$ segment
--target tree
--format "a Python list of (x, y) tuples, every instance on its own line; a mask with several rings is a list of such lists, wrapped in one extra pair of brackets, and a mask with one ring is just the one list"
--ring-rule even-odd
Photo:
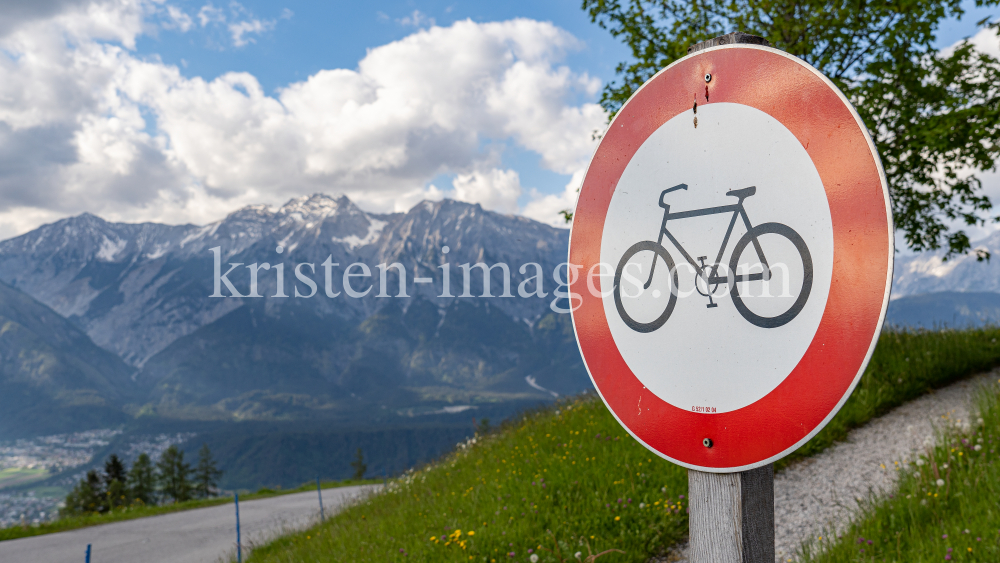
[(88, 470), (86, 475), (72, 490), (67, 496), (64, 508), (59, 512), (69, 515), (105, 512), (105, 492), (101, 478), (96, 470)]
[(127, 476), (125, 466), (121, 459), (115, 454), (111, 454), (105, 463), (105, 467), (103, 479), (106, 485), (110, 486), (112, 481), (117, 481), (123, 484), (127, 482)]
[[(936, 33), (944, 20), (963, 16), (962, 0), (859, 0), (852, 1), (792, 0), (583, 0), (583, 6), (593, 21), (627, 43), (634, 60), (617, 65), (620, 81), (606, 85), (600, 103), (613, 115), (638, 88), (656, 72), (686, 54), (689, 45), (737, 30), (765, 37), (771, 45), (803, 59), (831, 79), (853, 103), (871, 133), (886, 170), (896, 227), (904, 232), (907, 245), (914, 250), (935, 249), (946, 243), (949, 256), (972, 249), (966, 232), (948, 225), (957, 219), (969, 226), (1000, 219), (991, 217), (991, 202), (983, 193), (978, 173), (995, 169), (1000, 152), (1000, 61), (978, 51), (966, 40), (950, 51), (935, 49)], [(976, 6), (997, 6), (1000, 0), (976, 0)], [(1000, 32), (1000, 24), (982, 20), (978, 24)], [(979, 260), (990, 258), (987, 252), (975, 250)]]
[(105, 488), (105, 503), (108, 509), (112, 509), (129, 505), (127, 485), (127, 476), (125, 466), (121, 459), (116, 454), (112, 454), (105, 463), (104, 473), (102, 477)]
[(367, 470), (367, 466), (364, 462), (363, 452), (360, 446), (357, 450), (355, 458), (350, 465), (354, 470), (353, 479), (358, 480), (363, 479), (364, 476)]
[(183, 502), (191, 499), (192, 488), (190, 480), (191, 470), (190, 465), (184, 462), (184, 453), (175, 445), (171, 445), (163, 453), (157, 463), (157, 479), (161, 493), (175, 502)]
[(218, 495), (217, 481), (223, 472), (217, 468), (216, 462), (212, 457), (207, 444), (203, 444), (199, 452), (199, 460), (195, 470), (195, 494), (197, 498), (207, 498)]
[(151, 505), (156, 503), (156, 477), (151, 459), (145, 452), (138, 456), (128, 475), (129, 494), (134, 501), (138, 501), (146, 505)]

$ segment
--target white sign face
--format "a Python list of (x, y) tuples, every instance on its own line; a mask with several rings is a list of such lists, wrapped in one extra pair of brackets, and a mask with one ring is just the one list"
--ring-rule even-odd
[(712, 103), (698, 108), (696, 128), (692, 110), (678, 115), (658, 128), (635, 153), (617, 184), (608, 209), (601, 241), (601, 261), (606, 265), (600, 279), (603, 306), (613, 338), (629, 368), (648, 390), (676, 408), (721, 414), (750, 405), (774, 390), (801, 360), (816, 333), (827, 302), (833, 270), (833, 228), (827, 196), (815, 165), (798, 139), (776, 119), (758, 109), (734, 103)]

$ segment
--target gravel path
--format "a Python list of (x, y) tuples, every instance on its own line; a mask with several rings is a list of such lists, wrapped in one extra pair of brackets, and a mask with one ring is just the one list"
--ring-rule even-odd
[[(883, 494), (893, 489), (897, 475), (896, 462), (902, 464), (924, 449), (927, 439), (933, 441), (934, 427), (947, 423), (968, 422), (971, 395), (976, 387), (1000, 380), (1000, 369), (953, 384), (914, 400), (851, 432), (845, 442), (836, 445), (813, 457), (792, 465), (775, 475), (775, 524), (776, 560), (780, 563), (794, 560), (796, 551), (801, 544), (830, 532), (843, 530), (857, 510), (857, 501), (871, 494)], [(687, 545), (664, 558), (654, 559), (650, 563), (687, 562)]]

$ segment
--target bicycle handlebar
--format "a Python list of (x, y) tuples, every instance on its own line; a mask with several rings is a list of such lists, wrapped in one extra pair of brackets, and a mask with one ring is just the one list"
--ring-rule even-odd
[(685, 184), (680, 184), (673, 187), (665, 189), (661, 194), (659, 205), (662, 207), (666, 207), (667, 205), (664, 198), (668, 193), (682, 189), (687, 190), (689, 185)]

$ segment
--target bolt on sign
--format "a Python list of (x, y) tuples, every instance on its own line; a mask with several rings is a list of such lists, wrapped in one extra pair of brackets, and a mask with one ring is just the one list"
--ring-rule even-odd
[(618, 112), (596, 150), (583, 183), (570, 239), (570, 263), (582, 266), (570, 290), (579, 296), (572, 316), (583, 358), (599, 394), (623, 426), (646, 447), (666, 459), (690, 469), (720, 473), (744, 471), (766, 465), (801, 447), (833, 417), (857, 384), (872, 353), (883, 322), (890, 289), (894, 243), (888, 188), (881, 163), (865, 126), (847, 99), (828, 79), (800, 59), (766, 46), (735, 44), (709, 48), (678, 60), (645, 83)]

